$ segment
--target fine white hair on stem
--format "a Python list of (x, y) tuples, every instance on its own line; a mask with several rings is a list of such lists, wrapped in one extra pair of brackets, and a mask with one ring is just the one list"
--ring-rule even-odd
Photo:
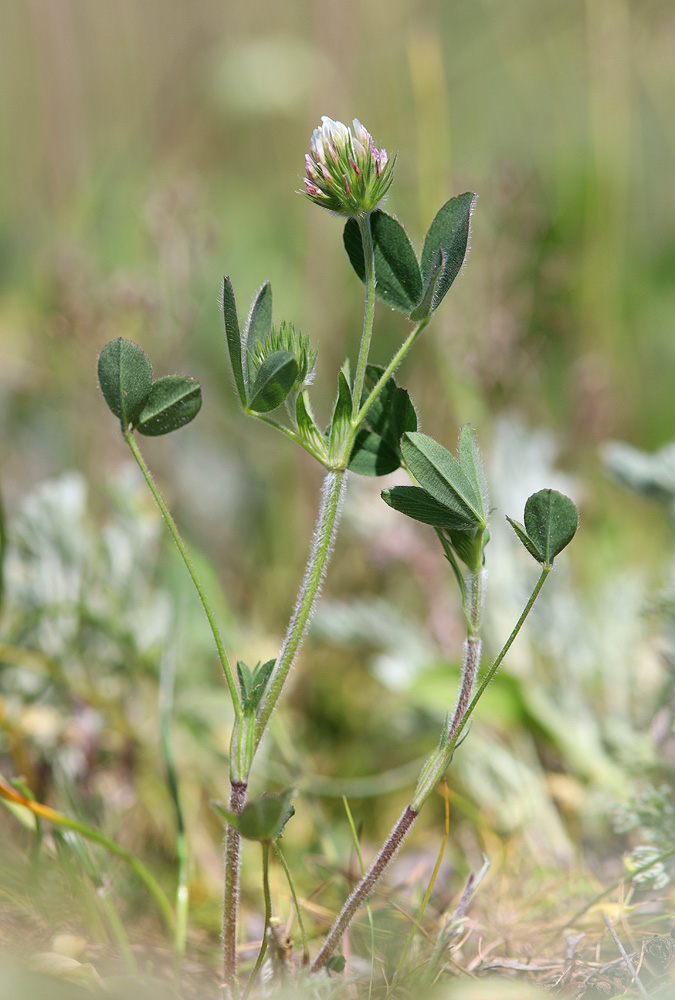
[(334, 544), (340, 517), (348, 475), (345, 470), (327, 471), (322, 487), (320, 506), (305, 572), (292, 615), (288, 625), (277, 661), (271, 677), (266, 695), (258, 717), (259, 739), (270, 716), (275, 707), (287, 676), (302, 645), (314, 613)]
[[(327, 472), (322, 485), (320, 506), (309, 555), (302, 583), (280, 652), (279, 661), (283, 663), (293, 643), (295, 648), (292, 654), (292, 664), (301, 646), (314, 614), (335, 542), (346, 487), (347, 473)], [(337, 511), (332, 517), (329, 510), (330, 500), (336, 485), (335, 480), (338, 475), (342, 478), (336, 503)], [(316, 589), (309, 609), (302, 607), (307, 594), (312, 588)], [(305, 620), (302, 625), (300, 634), (294, 641), (294, 634), (299, 621), (304, 616)]]

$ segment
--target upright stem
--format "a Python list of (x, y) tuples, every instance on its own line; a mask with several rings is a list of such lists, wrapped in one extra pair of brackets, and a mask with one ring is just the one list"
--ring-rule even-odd
[(417, 817), (418, 813), (409, 806), (407, 806), (369, 869), (352, 891), (331, 929), (318, 956), (311, 967), (311, 972), (317, 972), (323, 968), (335, 949), (361, 904), (373, 891)]
[(124, 431), (124, 437), (142, 473), (178, 549), (199, 596), (212, 632), (218, 654), (230, 693), (235, 713), (242, 714), (239, 697), (232, 672), (213, 611), (190, 556), (171, 514), (160, 493), (138, 448), (132, 431)]
[(327, 473), (324, 479), (321, 503), (305, 573), (293, 613), (284, 638), (281, 649), (257, 717), (255, 743), (257, 749), (282, 690), (283, 686), (306, 634), (314, 611), (333, 546), (341, 511), (347, 475), (346, 470), (335, 470)]
[[(237, 971), (237, 954), (236, 950), (239, 895), (240, 891), (240, 854), (241, 840), (239, 832), (234, 826), (227, 824), (225, 835), (225, 874), (223, 904), (223, 927), (222, 931), (224, 988), (226, 998), (232, 998), (238, 996)], [(238, 816), (244, 808), (247, 792), (247, 784), (243, 782), (231, 782), (229, 809)]]
[(545, 565), (525, 607), (512, 632), (498, 655), (485, 675), (457, 727), (455, 732), (450, 735), (449, 748), (453, 753), (461, 734), (484, 692), (489, 685), (529, 614), (552, 568), (552, 565)]
[(360, 409), (361, 403), (361, 398), (373, 329), (375, 301), (375, 287), (376, 283), (373, 240), (369, 214), (357, 218), (361, 235), (365, 267), (365, 283), (366, 291), (363, 328), (354, 382), (352, 419), (355, 420)]
[(467, 574), (466, 583), (467, 601), (467, 619), (468, 623), (467, 638), (465, 642), (462, 681), (455, 711), (448, 733), (449, 741), (462, 722), (467, 710), (475, 684), (481, 657), (482, 645), (480, 633), (486, 582), (486, 570), (482, 566), (478, 571)]
[(485, 573), (482, 569), (471, 575), (469, 582), (468, 627), (461, 686), (457, 704), (452, 720), (444, 733), (439, 746), (427, 761), (422, 769), (413, 798), (394, 827), (368, 871), (352, 891), (335, 921), (322, 948), (310, 970), (315, 973), (323, 968), (344, 934), (361, 904), (376, 887), (383, 873), (414, 823), (422, 806), (446, 771), (458, 742), (459, 737), (485, 690), (515, 639), (532, 607), (551, 569), (550, 565), (544, 567), (537, 583), (514, 629), (472, 698), (471, 693), (474, 686), (480, 658), (480, 640), (478, 634), (482, 612), (485, 581)]
[(357, 415), (357, 422), (360, 423), (379, 395), (387, 380), (391, 377), (403, 360), (417, 338), (422, 331), (428, 324), (430, 318), (427, 317), (416, 325), (394, 355), (380, 378), (360, 408)]
[(359, 429), (368, 412), (381, 393), (384, 386), (399, 366), (421, 332), (430, 320), (427, 318), (417, 324), (402, 344), (393, 357), (374, 387), (358, 410), (356, 406), (358, 398), (354, 390), (354, 407), (352, 421), (352, 428), (349, 436), (345, 443), (345, 454), (349, 455)]
[[(230, 764), (231, 795), (230, 800), (230, 811), (240, 815), (246, 801), (248, 770), (305, 635), (313, 613), (332, 549), (339, 520), (346, 481), (346, 472), (341, 470), (327, 473), (323, 484), (321, 505), (303, 581), (274, 670), (256, 720), (253, 744), (246, 749), (244, 762), (232, 750)], [(223, 908), (223, 955), (225, 995), (229, 999), (237, 995), (237, 955), (236, 951), (240, 870), (240, 834), (232, 825), (228, 825), (225, 834), (225, 878)], [(234, 722), (245, 726), (248, 719), (244, 716)]]

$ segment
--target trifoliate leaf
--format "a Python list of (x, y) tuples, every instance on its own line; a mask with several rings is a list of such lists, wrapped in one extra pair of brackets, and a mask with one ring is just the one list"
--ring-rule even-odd
[(544, 489), (529, 497), (525, 505), (524, 522), (527, 534), (543, 557), (546, 565), (550, 565), (555, 557), (567, 546), (574, 536), (578, 525), (578, 511), (573, 501), (568, 497), (552, 489)]
[(425, 434), (408, 432), (402, 436), (401, 447), (402, 453), (409, 470), (420, 485), (442, 504), (461, 517), (468, 527), (485, 527), (486, 521), (482, 508), (482, 501), (473, 485), (463, 471), (458, 460), (444, 447), (434, 439)]

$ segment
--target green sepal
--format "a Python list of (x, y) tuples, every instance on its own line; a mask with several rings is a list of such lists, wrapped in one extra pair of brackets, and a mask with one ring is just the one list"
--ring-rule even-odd
[(291, 802), (296, 789), (289, 788), (275, 795), (265, 793), (248, 802), (239, 815), (233, 813), (218, 802), (212, 802), (212, 807), (218, 816), (237, 829), (245, 839), (269, 843), (280, 837), (286, 824), (295, 812)]
[(122, 431), (126, 431), (129, 426), (135, 422), (142, 410), (150, 394), (152, 383), (152, 367), (148, 357), (143, 350), (131, 341), (119, 337), (105, 344), (98, 358), (98, 371), (99, 385), (106, 402), (113, 414), (120, 419)]
[(470, 531), (471, 527), (463, 516), (438, 501), (425, 490), (418, 486), (396, 486), (382, 491), (381, 496), (388, 505), (394, 509), (419, 522), (448, 530), (459, 531)]
[(416, 322), (427, 319), (433, 311), (437, 290), (446, 260), (446, 255), (442, 249), (437, 259), (436, 266), (432, 268), (426, 278), (421, 300), (417, 306), (410, 312), (409, 317), (411, 321)]
[(342, 973), (346, 966), (346, 957), (340, 953), (332, 956), (326, 961), (326, 968), (330, 971), (337, 973)]
[(191, 376), (171, 375), (158, 379), (153, 383), (147, 400), (134, 425), (136, 430), (145, 436), (158, 436), (171, 432), (184, 426), (194, 419), (202, 405), (201, 387), (198, 381)]
[(223, 281), (222, 305), (226, 338), (232, 373), (242, 406), (246, 407), (247, 402), (246, 387), (244, 377), (242, 344), (233, 289), (230, 278), (226, 276)]
[(351, 389), (342, 369), (338, 374), (338, 390), (329, 427), (329, 440), (328, 444), (330, 457), (333, 461), (337, 460), (343, 443), (348, 436), (351, 429), (352, 403)]
[(421, 271), (426, 291), (435, 271), (442, 260), (442, 270), (436, 280), (430, 311), (435, 311), (459, 273), (466, 257), (469, 241), (471, 217), (476, 198), (474, 193), (468, 192), (448, 200), (434, 217), (425, 239), (421, 256)]
[(459, 462), (447, 449), (434, 439), (427, 435), (415, 432), (408, 432), (402, 437), (401, 446), (403, 457), (410, 472), (421, 486), (426, 490), (438, 501), (456, 513), (463, 521), (467, 528), (473, 527), (484, 528), (487, 520), (482, 511), (482, 502), (474, 486), (463, 471)]
[[(395, 218), (377, 209), (370, 216), (370, 221), (374, 250), (376, 283), (375, 295), (391, 307), (408, 315), (417, 304), (423, 295), (422, 277), (416, 255), (405, 229)], [(354, 218), (348, 220), (343, 233), (343, 241), (352, 266), (360, 279), (365, 283), (366, 271), (360, 227)]]
[(275, 351), (266, 357), (261, 364), (251, 390), (251, 396), (247, 408), (255, 412), (264, 413), (273, 410), (284, 402), (292, 388), (298, 373), (297, 361), (292, 353), (288, 351)]
[(299, 437), (303, 442), (315, 455), (323, 460), (328, 460), (328, 452), (325, 439), (314, 418), (309, 400), (308, 394), (305, 390), (297, 396), (295, 407), (296, 424)]
[(255, 376), (255, 370), (252, 366), (250, 355), (254, 353), (257, 342), (263, 342), (269, 337), (272, 326), (272, 292), (270, 282), (266, 281), (260, 288), (251, 305), (244, 333), (244, 355), (246, 359), (246, 367), (244, 373), (246, 383), (249, 388)]
[[(417, 417), (415, 409), (406, 390), (397, 386), (393, 376), (387, 380), (380, 394), (370, 408), (356, 437), (348, 468), (358, 474), (373, 476), (383, 475), (395, 471), (401, 464), (400, 437), (406, 431), (414, 431), (417, 427)], [(373, 365), (367, 365), (361, 400), (362, 405), (383, 374), (384, 368)]]

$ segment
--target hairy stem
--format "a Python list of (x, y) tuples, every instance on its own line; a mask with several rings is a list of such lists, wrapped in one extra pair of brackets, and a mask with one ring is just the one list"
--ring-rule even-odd
[[(240, 856), (241, 838), (238, 830), (228, 823), (225, 834), (225, 855), (224, 864), (225, 872), (223, 906), (223, 927), (222, 931), (224, 988), (226, 998), (236, 997), (238, 993), (237, 974), (237, 927), (240, 886)], [(246, 802), (247, 784), (243, 782), (231, 782), (231, 791), (229, 803), (229, 810), (239, 816)]]
[(414, 823), (422, 806), (444, 774), (451, 760), (460, 736), (477, 704), (506, 655), (534, 604), (551, 569), (549, 565), (543, 567), (540, 577), (515, 627), (472, 698), (471, 693), (474, 687), (480, 660), (480, 640), (479, 635), (485, 587), (485, 571), (481, 569), (470, 575), (468, 581), (468, 631), (460, 691), (452, 720), (443, 735), (440, 745), (427, 761), (422, 769), (413, 798), (387, 839), (369, 870), (349, 896), (332, 927), (320, 952), (312, 967), (313, 972), (323, 968), (345, 932), (360, 905), (376, 887), (386, 868)]
[(409, 806), (407, 806), (386, 840), (371, 866), (349, 896), (331, 929), (318, 956), (311, 967), (311, 972), (317, 972), (323, 968), (335, 949), (361, 904), (373, 891), (417, 817), (418, 813)]
[(465, 644), (461, 686), (454, 715), (448, 733), (448, 740), (450, 740), (463, 721), (472, 695), (479, 669), (482, 646), (480, 632), (487, 574), (484, 567), (477, 571), (468, 573), (466, 581), (468, 630)]
[(552, 565), (545, 565), (525, 607), (512, 632), (498, 655), (485, 675), (457, 727), (455, 732), (450, 735), (449, 748), (453, 753), (460, 736), (477, 705), (521, 629), (535, 602), (551, 570)]
[(240, 715), (241, 707), (233, 675), (216, 620), (208, 598), (199, 578), (191, 558), (171, 514), (162, 497), (138, 448), (132, 431), (125, 431), (123, 435), (141, 471), (172, 536), (199, 596), (212, 632), (218, 654), (230, 693), (235, 713)]
[(255, 742), (256, 750), (259, 744), (308, 629), (314, 611), (333, 546), (341, 512), (347, 474), (345, 470), (328, 471), (323, 483), (321, 504), (303, 580), (278, 658), (270, 679), (267, 690), (257, 716)]
[(376, 887), (385, 870), (419, 814), (422, 805), (442, 776), (449, 762), (447, 751), (447, 742), (453, 731), (458, 728), (469, 703), (477, 674), (480, 657), (480, 638), (479, 634), (484, 595), (485, 571), (481, 569), (469, 575), (468, 585), (469, 597), (468, 634), (465, 644), (462, 678), (458, 699), (450, 729), (441, 745), (431, 756), (422, 769), (414, 797), (389, 835), (372, 865), (349, 896), (332, 927), (319, 955), (312, 967), (312, 971), (317, 971), (323, 967), (342, 937), (362, 902), (369, 896)]

